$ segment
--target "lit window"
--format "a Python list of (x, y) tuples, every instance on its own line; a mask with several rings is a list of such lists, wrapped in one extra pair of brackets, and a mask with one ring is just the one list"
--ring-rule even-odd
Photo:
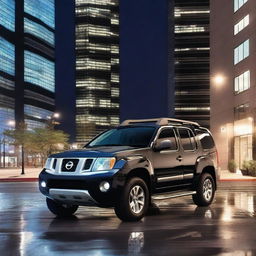
[(56, 91), (55, 90), (55, 67), (54, 62), (51, 61), (43, 57), (28, 51), (25, 51), (24, 56), (24, 78), (25, 82), (28, 82), (41, 87), (52, 92)]
[(235, 23), (234, 30), (234, 35), (238, 34), (238, 33), (244, 29), (245, 27), (249, 25), (249, 14), (247, 15), (241, 20), (236, 24)]
[(12, 31), (16, 30), (15, 29), (15, 0), (0, 0), (0, 11), (1, 9), (0, 16), (0, 24), (6, 28)]
[(55, 1), (53, 0), (24, 0), (24, 11), (29, 14), (35, 17), (43, 22), (50, 27), (53, 28), (55, 27)]
[(207, 30), (205, 26), (191, 25), (176, 25), (175, 28), (175, 33), (190, 33), (201, 32), (205, 32)]
[(235, 12), (245, 4), (248, 0), (234, 0), (234, 12)]
[(234, 49), (234, 64), (236, 64), (243, 60), (244, 59), (249, 56), (249, 39), (245, 41), (244, 42)]
[(31, 34), (47, 42), (52, 45), (54, 45), (54, 33), (43, 26), (26, 18), (24, 18), (24, 32), (27, 33)]
[(236, 94), (237, 94), (250, 88), (250, 72), (249, 70), (247, 71), (236, 77), (235, 76), (234, 85), (234, 89)]
[(0, 38), (0, 71), (6, 72), (7, 73), (11, 75), (14, 75), (15, 69), (15, 49), (13, 44), (1, 37)]

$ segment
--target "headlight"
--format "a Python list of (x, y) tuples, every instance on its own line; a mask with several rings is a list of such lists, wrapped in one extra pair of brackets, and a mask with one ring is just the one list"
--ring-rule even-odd
[(46, 161), (44, 168), (45, 168), (45, 171), (51, 174), (55, 173), (55, 166), (53, 165), (56, 165), (56, 161), (57, 159), (52, 158), (48, 158)]
[(109, 158), (97, 158), (97, 159), (94, 164), (92, 170), (93, 171), (100, 171), (109, 170), (113, 168), (116, 161), (116, 159), (115, 158), (111, 158), (107, 157)]
[(51, 169), (53, 158), (48, 158), (46, 161), (44, 168), (49, 169)]

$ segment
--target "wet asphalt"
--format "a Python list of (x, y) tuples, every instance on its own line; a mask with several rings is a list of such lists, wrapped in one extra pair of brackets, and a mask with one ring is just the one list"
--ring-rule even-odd
[(28, 256), (33, 255), (37, 256), (44, 255), (50, 256), (61, 255), (91, 255), (96, 256), (147, 255), (196, 255), (251, 256), (256, 254), (256, 182), (234, 182), (223, 182), (211, 207), (201, 208), (194, 206), (190, 197), (186, 197), (157, 202), (158, 208), (153, 209), (142, 221), (135, 223), (122, 223), (115, 215), (113, 209), (92, 208), (80, 207), (74, 218), (64, 219), (57, 219), (48, 210), (45, 204), (45, 199), (39, 192), (36, 183), (0, 183), (0, 255)]

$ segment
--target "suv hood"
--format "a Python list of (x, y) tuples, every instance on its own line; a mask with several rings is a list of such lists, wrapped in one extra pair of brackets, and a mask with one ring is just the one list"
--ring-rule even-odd
[(73, 158), (94, 157), (92, 158), (101, 157), (112, 157), (119, 153), (123, 151), (131, 151), (135, 149), (134, 147), (126, 146), (100, 146), (102, 147), (85, 148), (77, 150), (66, 151), (61, 153), (51, 155), (48, 157), (55, 158)]

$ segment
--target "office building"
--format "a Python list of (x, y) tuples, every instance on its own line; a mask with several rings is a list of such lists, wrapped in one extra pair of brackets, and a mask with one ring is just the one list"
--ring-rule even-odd
[[(44, 127), (46, 121), (51, 118), (55, 107), (54, 99), (55, 89), (55, 67), (54, 58), (55, 40), (54, 36), (55, 30), (55, 0), (0, 0), (0, 8), (1, 12), (0, 19), (0, 112), (0, 127), (1, 141), (3, 142), (2, 132), (7, 129), (16, 122), (16, 125), (21, 122), (25, 122), (29, 130), (38, 127)], [(6, 149), (1, 148), (1, 152)]]
[(83, 144), (97, 134), (102, 131), (118, 124), (119, 122), (119, 0), (76, 0), (76, 84), (76, 142)]
[(256, 22), (255, 18), (256, 14), (254, 0), (212, 0), (211, 3), (211, 129), (216, 141), (220, 159), (221, 169), (227, 169), (229, 160), (235, 160), (238, 169), (242, 169), (244, 161), (255, 159), (256, 155), (255, 135), (256, 103), (255, 99), (256, 91), (255, 86), (256, 74), (255, 70), (256, 56), (255, 46), (256, 42), (255, 30)]
[(199, 0), (195, 1), (187, 0), (174, 0), (174, 18), (175, 28), (174, 32), (175, 50), (175, 56), (174, 60), (175, 66), (175, 117), (178, 118), (197, 122), (206, 127), (209, 127), (210, 119), (210, 94), (209, 69), (210, 61), (209, 56), (210, 52), (209, 45), (209, 18), (210, 20), (209, 0)]
[(208, 0), (190, 1), (192, 0), (156, 1), (151, 2), (146, 1), (138, 1), (121, 1), (120, 18), (121, 18), (120, 41), (121, 39), (120, 50), (121, 68), (120, 72), (121, 78), (121, 119), (134, 118), (148, 118), (164, 116), (173, 117), (199, 122), (203, 126), (209, 127), (210, 102), (209, 91), (209, 17), (210, 13)]

